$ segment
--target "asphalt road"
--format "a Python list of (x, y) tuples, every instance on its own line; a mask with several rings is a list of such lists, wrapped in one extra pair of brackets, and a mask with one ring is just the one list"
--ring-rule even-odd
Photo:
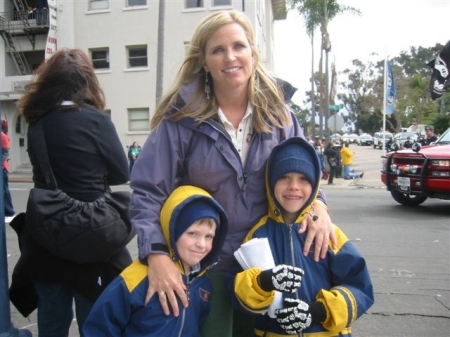
[[(418, 337), (438, 337), (449, 336), (450, 322), (450, 201), (428, 200), (419, 207), (407, 208), (396, 203), (380, 182), (381, 150), (351, 145), (351, 150), (356, 152), (353, 167), (356, 171), (365, 173), (364, 178), (353, 181), (336, 179), (333, 186), (323, 185), (333, 222), (340, 226), (365, 257), (370, 271), (375, 293), (375, 304), (354, 325), (354, 336), (367, 337), (401, 337), (405, 336)], [(29, 190), (32, 186), (27, 177), (12, 174), (10, 187), (17, 213), (24, 211)], [(15, 328), (28, 330), (37, 337), (36, 320), (36, 312), (24, 319), (11, 304), (11, 319)], [(6, 225), (7, 257), (9, 276), (19, 255), (15, 233)], [(134, 239), (129, 245), (132, 256), (137, 256), (136, 243)], [(75, 320), (71, 330), (70, 337), (78, 336)], [(125, 184), (117, 189), (129, 189)]]

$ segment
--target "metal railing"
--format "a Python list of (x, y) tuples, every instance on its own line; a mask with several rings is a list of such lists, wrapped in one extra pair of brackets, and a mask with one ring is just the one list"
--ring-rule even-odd
[(6, 12), (0, 13), (0, 31), (16, 31), (36, 28), (43, 27), (49, 27), (49, 12), (46, 8), (44, 9), (36, 9), (24, 11)]

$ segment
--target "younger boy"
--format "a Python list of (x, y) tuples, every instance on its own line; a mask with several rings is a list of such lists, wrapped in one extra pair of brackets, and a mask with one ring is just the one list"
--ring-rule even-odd
[(321, 175), (318, 158), (313, 147), (301, 138), (293, 137), (281, 143), (274, 148), (268, 160), (266, 170), (266, 191), (268, 199), (268, 214), (261, 219), (247, 235), (244, 242), (257, 238), (268, 238), (275, 264), (284, 264), (302, 268), (304, 272), (301, 284), (293, 293), (283, 292), (282, 308), (275, 310), (275, 318), (271, 318), (267, 313), (261, 310), (272, 303), (274, 296), (273, 287), (267, 286), (267, 282), (261, 282), (261, 276), (265, 273), (257, 268), (251, 268), (238, 273), (234, 280), (234, 305), (247, 312), (257, 314), (264, 313), (256, 316), (255, 329), (255, 336), (285, 336), (304, 332), (303, 336), (351, 336), (351, 324), (366, 311), (374, 303), (373, 288), (365, 260), (339, 228), (334, 226), (338, 242), (336, 250), (329, 248), (326, 259), (315, 262), (313, 258), (313, 249), (306, 257), (302, 254), (306, 233), (299, 234), (299, 225), (306, 216), (317, 220), (312, 204), (318, 192)]
[(218, 260), (218, 256), (227, 234), (228, 222), (225, 212), (218, 202), (202, 189), (192, 186), (181, 186), (174, 190), (165, 202), (161, 211), (160, 220), (169, 255), (180, 270), (186, 286), (189, 305), (186, 309), (179, 302), (179, 307), (183, 308), (178, 317), (172, 315), (166, 316), (162, 309), (159, 297), (166, 296), (164, 292), (155, 293), (146, 306), (143, 300), (149, 286), (147, 274), (148, 269), (146, 265), (137, 260), (124, 270), (104, 291), (95, 304), (83, 326), (84, 337), (117, 336), (149, 337), (174, 336), (200, 336), (199, 330), (209, 312), (212, 287), (205, 271)]

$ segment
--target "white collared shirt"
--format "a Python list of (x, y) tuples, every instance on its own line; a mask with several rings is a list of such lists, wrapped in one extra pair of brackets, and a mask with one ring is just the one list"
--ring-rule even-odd
[(234, 128), (233, 124), (229, 121), (223, 112), (219, 107), (218, 111), (218, 115), (225, 128), (225, 129), (230, 136), (233, 144), (236, 149), (240, 155), (243, 165), (245, 165), (247, 155), (250, 145), (252, 137), (253, 131), (253, 120), (252, 118), (253, 110), (250, 103), (248, 103), (247, 109), (245, 114), (238, 126), (238, 128)]

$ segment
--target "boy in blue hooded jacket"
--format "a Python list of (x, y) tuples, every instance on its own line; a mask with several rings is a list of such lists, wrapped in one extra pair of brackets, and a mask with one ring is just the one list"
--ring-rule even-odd
[(210, 301), (212, 293), (212, 287), (209, 279), (206, 275), (206, 270), (216, 263), (227, 234), (228, 226), (227, 216), (220, 204), (205, 191), (193, 186), (180, 186), (170, 195), (164, 204), (160, 216), (162, 229), (167, 245), (167, 250), (173, 261), (178, 267), (183, 277), (189, 302), (189, 306), (185, 309), (179, 302), (179, 307), (183, 308), (178, 317), (171, 315), (165, 315), (161, 306), (159, 297), (166, 297), (164, 292), (155, 293), (146, 306), (143, 300), (149, 287), (147, 274), (148, 270), (147, 266), (137, 259), (112, 282), (107, 287), (96, 302), (83, 326), (83, 337), (122, 336), (133, 337), (190, 336), (200, 336), (200, 329), (210, 310)]
[(299, 234), (298, 227), (304, 217), (311, 216), (313, 221), (317, 220), (312, 204), (319, 190), (321, 174), (319, 161), (314, 149), (307, 141), (298, 137), (292, 137), (275, 147), (268, 160), (266, 170), (266, 190), (268, 201), (268, 214), (261, 219), (246, 236), (244, 243), (254, 238), (268, 238), (275, 265), (285, 264), (304, 270), (300, 286), (292, 291), (282, 291), (283, 300), (280, 308), (274, 311), (274, 317), (270, 317), (267, 312), (275, 297), (275, 290), (279, 291), (274, 274), (253, 267), (238, 273), (234, 279), (234, 289), (233, 304), (239, 309), (249, 313), (257, 314), (254, 331), (256, 336), (286, 336), (295, 334), (305, 336), (351, 336), (351, 324), (371, 307), (374, 301), (373, 288), (365, 260), (340, 229), (334, 226), (338, 242), (336, 250), (329, 247), (326, 259), (315, 262), (313, 258), (313, 250), (306, 257), (302, 254), (306, 233)]

